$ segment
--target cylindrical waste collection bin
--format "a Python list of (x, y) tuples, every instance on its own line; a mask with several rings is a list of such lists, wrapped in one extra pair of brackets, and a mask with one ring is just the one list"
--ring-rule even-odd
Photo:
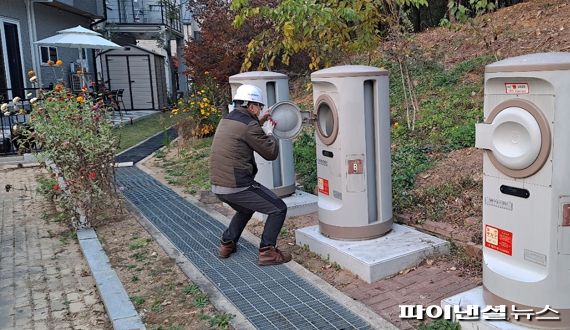
[(316, 139), (318, 190), (319, 229), (322, 234), (330, 238), (350, 240), (362, 240), (376, 238), (390, 231), (392, 227), (392, 199), (390, 144), (389, 85), (388, 71), (374, 67), (357, 65), (348, 65), (329, 68), (311, 73), (313, 88), (314, 110), (316, 114)]
[[(545, 53), (526, 55), (507, 59), (488, 65), (485, 72), (484, 123), (476, 125), (476, 147), (484, 149), (483, 170), (483, 288), (485, 303), (489, 305), (506, 305), (511, 315), (513, 305), (520, 310), (530, 310), (532, 327), (570, 329), (570, 150), (567, 144), (570, 139), (570, 130), (564, 125), (570, 123), (570, 53)], [(559, 321), (539, 321), (545, 317), (559, 317)], [(518, 321), (528, 322), (525, 314)], [(546, 310), (547, 306), (560, 314)]]
[[(293, 145), (291, 139), (279, 139), (279, 155), (277, 159), (273, 161), (269, 161), (264, 159), (255, 152), (255, 159), (258, 167), (258, 171), (255, 180), (272, 190), (275, 194), (281, 197), (292, 195), (295, 191), (295, 175), (293, 149)], [(266, 102), (266, 107), (270, 107), (279, 102), (288, 101), (289, 97), (288, 78), (286, 75), (274, 72), (266, 71), (254, 71), (237, 74), (229, 77), (229, 81), (231, 88), (233, 97), (238, 87), (244, 84), (254, 85), (262, 90), (264, 99)]]

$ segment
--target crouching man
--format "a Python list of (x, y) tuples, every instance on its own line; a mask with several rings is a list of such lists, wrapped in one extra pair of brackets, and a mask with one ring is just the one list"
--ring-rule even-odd
[(247, 223), (256, 211), (268, 215), (264, 228), (259, 249), (258, 262), (259, 266), (282, 264), (291, 260), (291, 255), (277, 248), (276, 241), (286, 217), (287, 207), (285, 203), (269, 189), (253, 180), (257, 172), (257, 168), (254, 156), (254, 151), (267, 160), (275, 160), (279, 153), (279, 141), (272, 135), (275, 124), (268, 113), (258, 118), (264, 106), (264, 102), (261, 90), (255, 86), (249, 85), (241, 85), (237, 90), (233, 100), (234, 104), (234, 110), (224, 117), (218, 125), (213, 141), (210, 160), (210, 177), (212, 185), (212, 190), (220, 200), (226, 203), (236, 211), (227, 229), (222, 235), (219, 251), (219, 257), (226, 258), (236, 251), (239, 239)]

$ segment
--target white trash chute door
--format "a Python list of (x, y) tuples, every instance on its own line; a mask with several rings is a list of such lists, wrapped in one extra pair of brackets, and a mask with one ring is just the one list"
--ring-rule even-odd
[(492, 124), (492, 144), (491, 148), (495, 157), (502, 165), (515, 170), (520, 170), (528, 167), (535, 161), (540, 151), (541, 145), (541, 138), (540, 127), (532, 115), (528, 112), (521, 108), (515, 107), (509, 107), (498, 114)]
[(485, 122), (476, 126), (476, 147), (486, 150), (490, 159), (494, 166), (506, 175), (517, 178), (523, 178), (532, 175), (542, 168), (548, 156), (550, 148), (550, 131), (547, 123), (541, 113), (531, 103), (523, 104), (519, 101), (510, 106), (506, 104), (496, 108)]
[(274, 135), (280, 139), (292, 139), (297, 136), (301, 129), (302, 125), (302, 117), (300, 109), (295, 103), (288, 101), (281, 101), (271, 106), (268, 111), (270, 112), (272, 119), (276, 122), (276, 126), (274, 129)]

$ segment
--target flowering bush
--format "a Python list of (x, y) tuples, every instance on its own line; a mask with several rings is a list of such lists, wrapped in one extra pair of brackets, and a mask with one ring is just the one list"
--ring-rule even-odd
[(179, 99), (176, 107), (172, 108), (172, 115), (179, 117), (176, 125), (180, 138), (186, 141), (192, 138), (202, 138), (213, 134), (222, 115), (222, 109), (227, 101), (227, 96), (213, 79), (205, 79), (205, 84), (195, 85), (192, 92), (188, 97)]
[[(39, 160), (54, 164), (59, 178), (59, 183), (52, 186), (54, 190), (64, 189), (66, 193), (59, 199), (63, 208), (72, 218), (73, 227), (91, 226), (105, 214), (111, 207), (118, 206), (118, 202), (113, 184), (114, 169), (113, 165), (118, 143), (117, 139), (113, 132), (108, 110), (101, 99), (96, 99), (89, 94), (85, 86), (79, 94), (72, 94), (61, 82), (54, 86), (53, 90), (40, 92), (39, 100), (34, 103), (30, 123), (35, 132), (35, 138), (42, 147), (42, 152), (37, 155)], [(85, 217), (79, 217), (79, 209)]]
[(48, 198), (52, 201), (54, 201), (61, 197), (62, 192), (58, 182), (56, 178), (55, 179), (55, 174), (48, 176), (39, 176), (37, 179), (38, 186), (36, 191), (42, 194)]

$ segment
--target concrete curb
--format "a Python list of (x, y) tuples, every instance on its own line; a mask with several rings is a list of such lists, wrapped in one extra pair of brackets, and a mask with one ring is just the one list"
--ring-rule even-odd
[(129, 297), (116, 273), (111, 267), (109, 260), (96, 234), (94, 229), (82, 229), (77, 231), (78, 238), (81, 249), (95, 280), (100, 295), (102, 299), (107, 313), (114, 329), (119, 330), (130, 330), (137, 329), (142, 330), (146, 328), (139, 315), (135, 309)]
[(33, 153), (27, 153), (22, 155), (0, 156), (0, 165), (4, 168), (33, 167), (39, 166), (41, 165), (37, 160)]
[[(285, 264), (290, 270), (314, 285), (334, 300), (365, 320), (375, 329), (386, 329), (395, 330), (399, 329), (371, 310), (365, 305), (349, 297), (293, 260)], [(237, 322), (237, 314), (246, 319), (217, 289), (214, 285), (197, 270), (186, 257), (175, 248), (179, 256), (198, 273), (191, 276), (199, 276), (201, 281), (206, 282), (198, 284), (201, 288), (204, 284), (205, 291), (210, 295), (211, 290), (217, 296), (222, 298), (224, 303), (220, 308), (214, 304), (219, 310), (224, 310), (225, 304), (229, 304), (235, 312)], [(210, 215), (215, 219), (228, 226), (230, 221), (227, 217), (203, 204), (194, 197), (182, 195), (178, 190), (173, 189), (177, 194)], [(255, 245), (259, 245), (260, 239), (246, 230), (245, 229), (241, 237)], [(144, 166), (142, 161), (134, 165), (139, 169), (152, 176), (153, 172)], [(157, 231), (168, 244), (172, 245), (146, 218), (142, 217), (147, 222)], [(231, 324), (237, 329), (243, 329), (240, 325)], [(144, 158), (149, 160), (150, 157)]]

